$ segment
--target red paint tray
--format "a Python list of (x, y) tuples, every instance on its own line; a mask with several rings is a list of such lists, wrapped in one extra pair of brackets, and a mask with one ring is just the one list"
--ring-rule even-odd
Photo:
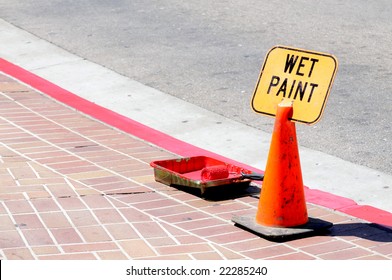
[[(225, 185), (240, 184), (250, 184), (250, 179), (244, 179), (242, 174), (251, 174), (252, 172), (246, 169), (213, 158), (202, 156), (192, 157), (155, 161), (154, 161), (149, 164), (154, 168), (155, 181), (168, 185), (175, 185), (191, 187), (200, 189), (202, 194), (207, 188)], [(201, 172), (204, 167), (221, 166), (226, 165), (229, 172), (229, 177), (224, 179), (210, 180), (205, 181), (201, 180)]]

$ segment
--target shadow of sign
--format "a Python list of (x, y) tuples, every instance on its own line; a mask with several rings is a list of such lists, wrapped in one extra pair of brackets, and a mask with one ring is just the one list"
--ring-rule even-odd
[(347, 237), (351, 236), (376, 242), (392, 242), (392, 230), (388, 228), (378, 224), (370, 223), (349, 223), (345, 224), (336, 224), (328, 230), (330, 231), (329, 235), (332, 236), (343, 237)]

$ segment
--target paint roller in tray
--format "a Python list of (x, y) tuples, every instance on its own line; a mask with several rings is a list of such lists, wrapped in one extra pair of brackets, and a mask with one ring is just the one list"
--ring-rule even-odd
[(245, 173), (229, 172), (228, 166), (224, 165), (214, 165), (216, 166), (212, 166), (204, 167), (201, 171), (201, 180), (205, 182), (206, 181), (225, 179), (229, 178), (229, 176), (234, 174), (234, 177), (238, 177), (240, 179), (244, 179), (257, 180), (261, 181), (264, 179), (264, 175), (256, 173), (246, 174)]

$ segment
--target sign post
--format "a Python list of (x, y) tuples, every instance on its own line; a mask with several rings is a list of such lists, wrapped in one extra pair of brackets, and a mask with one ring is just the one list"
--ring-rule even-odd
[(290, 120), (311, 125), (319, 121), (324, 110), (329, 93), (335, 77), (338, 65), (337, 59), (332, 55), (323, 53), (281, 46), (276, 46), (269, 51), (264, 62), (253, 96), (251, 105), (254, 111), (258, 113), (271, 116), (275, 116), (277, 109), (277, 105), (284, 99), (292, 100), (293, 104), (293, 116)]

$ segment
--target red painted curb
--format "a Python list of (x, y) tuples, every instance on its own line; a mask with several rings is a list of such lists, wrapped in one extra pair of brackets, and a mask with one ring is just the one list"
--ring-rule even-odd
[(386, 226), (391, 229), (392, 229), (392, 214), (386, 211), (367, 205), (358, 205), (350, 207), (349, 207), (338, 210), (341, 211), (352, 216), (359, 217), (362, 219), (375, 223)]
[[(0, 58), (0, 71), (13, 77), (47, 95), (79, 111), (118, 129), (158, 146), (169, 151), (184, 157), (202, 155), (212, 157), (241, 166), (245, 168), (257, 172), (262, 173), (264, 172), (255, 168), (192, 145), (149, 127), (110, 110), (93, 103), (74, 94), (6, 60)], [(366, 205), (360, 206), (353, 200), (317, 190), (305, 187), (306, 201), (335, 210), (372, 222), (392, 227), (392, 213)]]

